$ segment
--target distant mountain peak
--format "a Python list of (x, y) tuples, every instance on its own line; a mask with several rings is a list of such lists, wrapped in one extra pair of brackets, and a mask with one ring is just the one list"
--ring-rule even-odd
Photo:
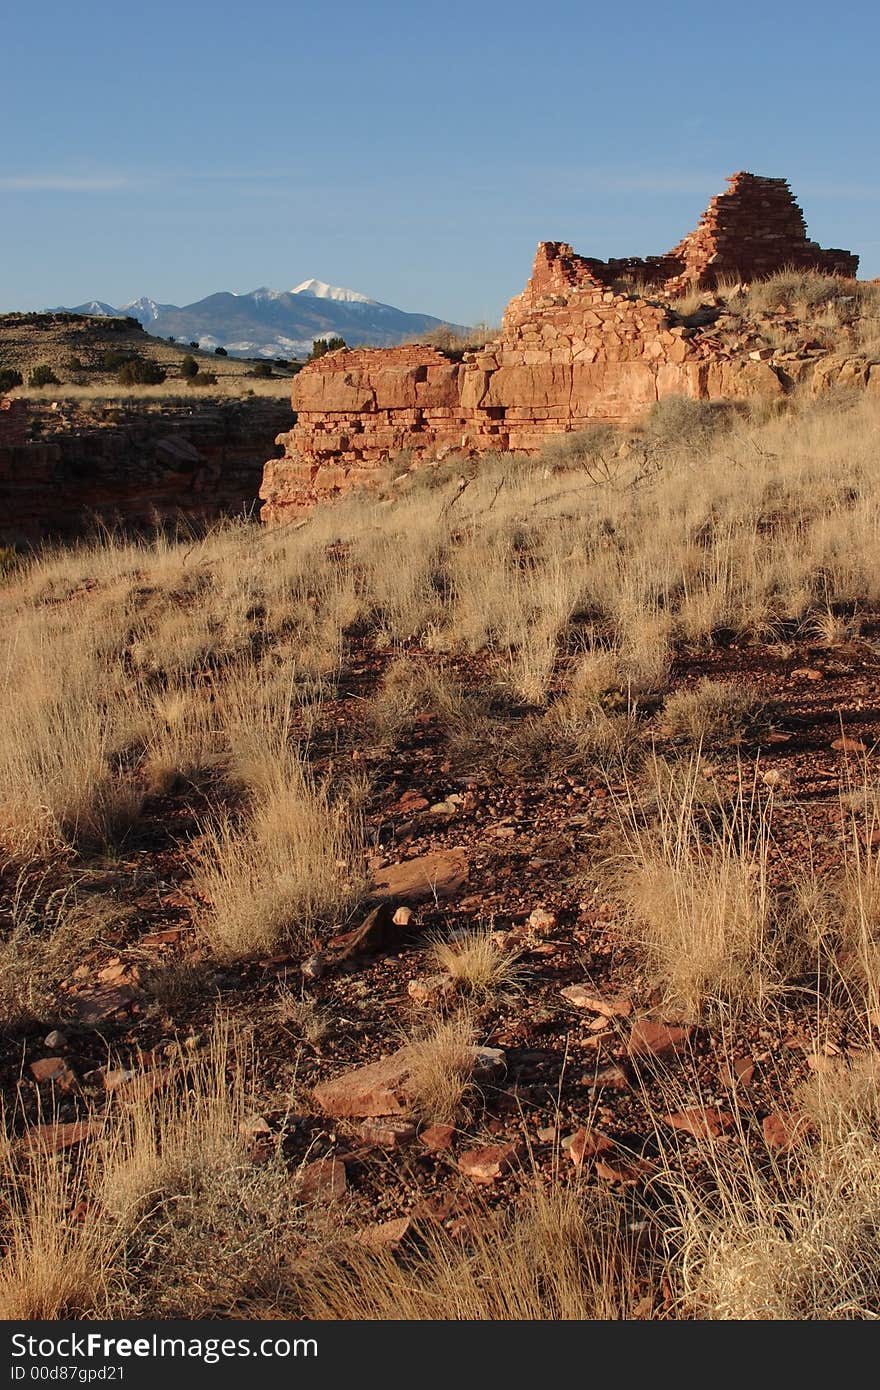
[(313, 278), (304, 281), (290, 291), (291, 294), (304, 295), (321, 299), (327, 299), (339, 302), (347, 302), (369, 304), (373, 304), (377, 302), (351, 289), (332, 286), (319, 280)]
[(232, 354), (253, 357), (306, 357), (316, 339), (342, 337), (349, 345), (390, 346), (431, 332), (446, 322), (429, 315), (404, 312), (354, 291), (311, 278), (289, 291), (276, 291), (265, 286), (245, 293), (219, 292), (186, 306), (164, 305), (145, 295), (117, 309), (100, 299), (76, 306), (75, 312), (120, 317), (128, 315), (138, 320), (149, 334), (199, 344), (208, 351), (221, 346)]

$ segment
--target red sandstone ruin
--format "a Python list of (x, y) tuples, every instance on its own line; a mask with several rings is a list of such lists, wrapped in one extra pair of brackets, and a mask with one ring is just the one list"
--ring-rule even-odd
[(286, 454), (266, 464), (261, 492), (265, 522), (286, 522), (322, 500), (371, 482), (379, 465), (400, 454), (415, 462), (457, 453), (474, 456), (490, 451), (537, 451), (549, 434), (582, 429), (595, 422), (630, 422), (663, 396), (677, 395), (708, 400), (784, 392), (785, 376), (763, 351), (732, 345), (680, 323), (668, 301), (688, 288), (712, 290), (727, 280), (757, 280), (787, 267), (855, 277), (859, 258), (846, 250), (824, 250), (807, 238), (803, 216), (785, 180), (740, 173), (731, 176), (728, 190), (712, 200), (698, 227), (665, 256), (604, 262), (579, 256), (565, 242), (540, 243), (529, 284), (507, 307), (500, 335), (480, 349), (460, 356), (425, 346), (337, 351), (309, 364), (296, 378), (292, 400), (298, 418), (294, 430), (278, 439)]

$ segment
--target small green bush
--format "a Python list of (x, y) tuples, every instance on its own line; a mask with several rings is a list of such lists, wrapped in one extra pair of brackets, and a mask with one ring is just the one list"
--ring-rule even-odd
[(166, 379), (166, 373), (159, 364), (150, 359), (143, 359), (135, 357), (124, 363), (120, 368), (117, 375), (118, 382), (123, 385), (154, 385), (163, 383)]
[(104, 372), (117, 372), (126, 364), (132, 360), (132, 354), (118, 349), (107, 348), (103, 353), (101, 359), (101, 367)]
[(23, 385), (23, 378), (20, 372), (11, 368), (0, 368), (0, 394), (7, 392)]
[(260, 361), (253, 367), (252, 376), (264, 379), (272, 377), (273, 373), (272, 363), (266, 361)]
[(45, 363), (37, 365), (31, 372), (28, 379), (28, 385), (32, 388), (38, 388), (49, 385), (55, 385), (60, 384), (58, 379), (50, 365)]
[(179, 370), (182, 378), (191, 379), (197, 375), (199, 370), (199, 366), (195, 359), (191, 354), (186, 354), (181, 361)]

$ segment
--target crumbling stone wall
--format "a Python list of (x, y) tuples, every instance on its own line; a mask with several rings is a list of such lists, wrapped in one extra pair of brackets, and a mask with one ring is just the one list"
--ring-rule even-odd
[(669, 253), (669, 259), (681, 263), (681, 270), (667, 281), (664, 288), (671, 293), (690, 285), (711, 289), (726, 277), (747, 281), (763, 278), (786, 267), (854, 277), (858, 267), (858, 255), (840, 249), (824, 249), (807, 238), (804, 217), (785, 179), (761, 177), (740, 171), (728, 180), (728, 190), (712, 199), (697, 228)]
[[(680, 322), (670, 300), (685, 285), (709, 285), (721, 274), (764, 275), (790, 264), (854, 275), (858, 259), (845, 252), (823, 251), (806, 239), (803, 218), (784, 180), (737, 174), (726, 193), (714, 199), (696, 231), (665, 257), (605, 262), (577, 255), (567, 243), (541, 242), (528, 285), (507, 307), (500, 334), (482, 348), (459, 356), (420, 345), (382, 350), (338, 351), (308, 365), (295, 379), (293, 395), (297, 426), (279, 439), (285, 455), (266, 464), (261, 491), (263, 520), (273, 524), (291, 519), (316, 503), (374, 479), (379, 466), (400, 454), (415, 462), (457, 452), (475, 456), (491, 451), (537, 451), (549, 434), (583, 429), (593, 422), (627, 423), (668, 395), (714, 400), (783, 393), (787, 378), (742, 341), (733, 346)], [(634, 284), (654, 287), (636, 294)]]

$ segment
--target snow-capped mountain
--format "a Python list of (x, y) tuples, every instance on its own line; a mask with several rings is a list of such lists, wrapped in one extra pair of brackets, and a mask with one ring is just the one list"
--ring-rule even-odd
[(206, 350), (221, 346), (234, 355), (291, 358), (308, 354), (315, 339), (342, 336), (349, 345), (386, 346), (423, 335), (447, 322), (426, 314), (407, 313), (352, 290), (329, 285), (317, 279), (307, 279), (291, 290), (279, 291), (264, 287), (244, 293), (220, 292), (183, 307), (160, 303), (145, 296), (117, 308), (97, 299), (77, 306), (70, 312), (136, 318), (148, 333), (161, 337), (172, 337), (183, 343), (196, 342)]
[(376, 304), (376, 301), (349, 289), (331, 286), (321, 281), (314, 279), (310, 279), (303, 282), (290, 291), (291, 294), (300, 294), (322, 299), (329, 299), (340, 302), (367, 304)]

